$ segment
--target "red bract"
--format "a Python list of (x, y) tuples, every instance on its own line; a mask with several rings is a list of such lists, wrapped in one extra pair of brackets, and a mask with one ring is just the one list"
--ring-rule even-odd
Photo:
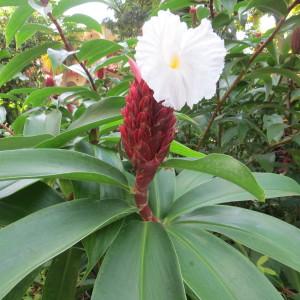
[(44, 84), (46, 87), (50, 87), (55, 86), (55, 82), (52, 76), (50, 76), (46, 77), (46, 79), (44, 80)]
[(105, 74), (105, 70), (106, 69), (102, 68), (98, 70), (97, 69), (96, 74), (97, 78), (102, 79), (104, 78)]
[(160, 103), (156, 102), (153, 96), (153, 92), (143, 80), (136, 80), (131, 86), (128, 96), (126, 98), (126, 106), (122, 112), (124, 119), (124, 125), (120, 127), (123, 145), (128, 156), (134, 167), (136, 172), (135, 195), (136, 203), (140, 211), (142, 218), (146, 221), (157, 221), (157, 219), (153, 214), (148, 204), (147, 190), (149, 185), (153, 178), (158, 168), (166, 156), (169, 150), (170, 144), (174, 138), (175, 132), (175, 127), (176, 119), (172, 109), (164, 106)]

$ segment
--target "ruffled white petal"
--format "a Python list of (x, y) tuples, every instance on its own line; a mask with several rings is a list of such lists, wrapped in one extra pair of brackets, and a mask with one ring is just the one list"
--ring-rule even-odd
[[(226, 54), (224, 43), (213, 31), (211, 24), (208, 20), (203, 20), (200, 26), (194, 29), (188, 29), (185, 23), (181, 22), (179, 17), (167, 11), (160, 11), (157, 17), (153, 17), (143, 26), (143, 36), (138, 38), (138, 43), (136, 49), (136, 61), (143, 78), (154, 92), (154, 97), (159, 102), (164, 100), (164, 105), (172, 107), (179, 111), (186, 103), (191, 107), (203, 98), (210, 99), (215, 94), (216, 88), (216, 84), (222, 72), (224, 65), (224, 58)], [(174, 57), (178, 60), (178, 64), (172, 65)]]

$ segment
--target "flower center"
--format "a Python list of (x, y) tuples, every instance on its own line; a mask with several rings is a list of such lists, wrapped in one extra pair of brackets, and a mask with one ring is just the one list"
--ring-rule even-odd
[(169, 64), (170, 68), (175, 69), (175, 70), (180, 68), (181, 62), (179, 57), (176, 53), (175, 55), (173, 55)]

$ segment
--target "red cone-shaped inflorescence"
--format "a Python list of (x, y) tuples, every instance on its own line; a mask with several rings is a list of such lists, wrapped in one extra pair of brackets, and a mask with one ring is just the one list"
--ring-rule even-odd
[(170, 144), (174, 138), (175, 132), (175, 127), (176, 119), (172, 108), (165, 107), (160, 103), (156, 102), (153, 96), (153, 92), (148, 86), (145, 81), (136, 79), (131, 86), (128, 96), (126, 98), (126, 105), (122, 113), (124, 117), (124, 124), (120, 128), (123, 145), (128, 156), (134, 167), (136, 172), (135, 193), (135, 197), (136, 203), (142, 217), (146, 221), (158, 221), (152, 212), (148, 204), (148, 187), (154, 176), (158, 168), (166, 156), (169, 150)]

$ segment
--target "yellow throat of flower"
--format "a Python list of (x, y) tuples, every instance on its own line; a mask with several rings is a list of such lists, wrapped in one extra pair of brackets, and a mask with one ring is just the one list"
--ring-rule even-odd
[(175, 70), (180, 68), (181, 62), (179, 57), (176, 53), (175, 55), (173, 55), (169, 64), (170, 68), (171, 68)]

